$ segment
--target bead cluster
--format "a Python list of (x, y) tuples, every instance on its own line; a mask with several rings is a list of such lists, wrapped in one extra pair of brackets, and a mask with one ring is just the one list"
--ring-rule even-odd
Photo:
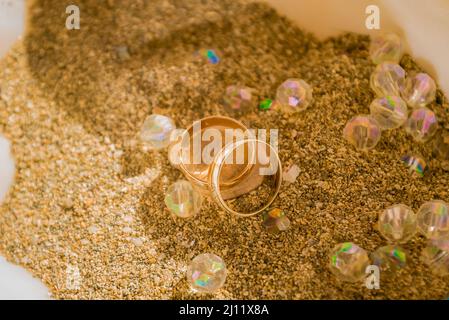
[[(424, 73), (414, 73), (407, 75), (404, 69), (398, 64), (404, 52), (402, 41), (397, 35), (389, 34), (372, 39), (369, 56), (377, 66), (371, 76), (370, 85), (376, 96), (369, 107), (370, 115), (358, 115), (351, 119), (344, 128), (343, 136), (357, 149), (366, 151), (375, 148), (381, 138), (382, 130), (392, 130), (404, 126), (408, 134), (419, 142), (428, 142), (435, 134), (439, 125), (436, 116), (427, 106), (435, 100), (436, 92), (436, 84), (430, 76)], [(330, 271), (340, 280), (354, 282), (362, 280), (366, 275), (366, 269), (371, 263), (378, 266), (382, 272), (391, 272), (406, 267), (408, 253), (399, 245), (409, 242), (418, 232), (428, 238), (429, 242), (422, 252), (421, 257), (433, 272), (439, 275), (449, 275), (449, 205), (443, 201), (435, 200), (423, 204), (416, 215), (409, 206), (401, 204), (393, 205), (379, 214), (378, 231), (389, 243), (376, 249), (371, 255), (361, 247), (351, 242), (340, 243), (329, 254)], [(304, 111), (309, 107), (313, 99), (311, 87), (304, 80), (293, 78), (285, 81), (278, 87), (275, 100), (265, 99), (257, 104), (255, 100), (254, 89), (240, 85), (232, 85), (227, 88), (223, 98), (223, 106), (226, 111), (235, 114), (248, 112), (257, 108), (263, 111), (274, 109), (290, 114)], [(227, 272), (226, 265), (220, 257), (210, 253), (199, 255), (192, 260), (187, 270), (187, 279), (192, 289), (197, 292), (211, 293), (221, 288), (225, 283)], [(179, 180), (170, 186), (166, 192), (165, 203), (171, 213), (182, 218), (191, 218), (201, 210), (202, 196), (189, 181)], [(140, 134), (142, 141), (154, 149), (161, 149), (168, 146), (171, 133), (175, 130), (176, 126), (170, 118), (160, 115), (151, 115), (145, 121)], [(276, 233), (287, 230), (290, 226), (290, 221), (281, 209), (275, 208), (263, 213), (263, 225), (268, 233)], [(414, 176), (422, 177), (427, 167), (426, 161), (418, 155), (405, 155), (401, 159)], [(445, 131), (435, 139), (434, 149), (436, 156), (449, 161), (449, 134)], [(221, 61), (216, 50), (199, 50), (198, 54), (212, 64), (217, 64)]]
[[(279, 110), (286, 113), (297, 113), (306, 110), (312, 101), (312, 89), (308, 83), (301, 79), (288, 79), (278, 87), (275, 100), (270, 99), (268, 98), (261, 101), (258, 106), (260, 111), (265, 111), (273, 109), (274, 105)], [(246, 112), (253, 109), (254, 99), (251, 94), (254, 90), (247, 87), (233, 85), (227, 88), (224, 100), (225, 111), (232, 112), (244, 110)]]
[[(345, 127), (344, 136), (348, 141), (358, 149), (366, 151), (374, 148), (380, 139), (380, 130), (390, 130), (405, 126), (406, 132), (419, 142), (425, 142), (431, 139), (438, 129), (438, 121), (434, 112), (426, 107), (436, 99), (436, 82), (426, 73), (412, 73), (408, 75), (404, 69), (398, 64), (403, 54), (403, 47), (401, 39), (395, 34), (386, 34), (372, 39), (370, 50), (371, 59), (377, 65), (370, 79), (370, 86), (377, 96), (370, 106), (370, 115), (359, 116), (350, 120)], [(409, 117), (408, 106), (412, 109)]]
[[(424, 203), (419, 209), (417, 214), (409, 207), (403, 204), (397, 204), (387, 208), (379, 214), (378, 225), (378, 231), (390, 244), (377, 248), (370, 256), (372, 264), (378, 266), (380, 270), (385, 273), (396, 271), (405, 267), (407, 263), (407, 252), (399, 245), (410, 241), (418, 232), (426, 237), (429, 241), (428, 245), (422, 251), (421, 258), (434, 274), (441, 276), (449, 275), (449, 205), (441, 200), (435, 200)], [(337, 245), (331, 252), (329, 258), (331, 272), (343, 281), (354, 282), (362, 280), (365, 276), (365, 269), (371, 263), (366, 251), (353, 243), (348, 242)]]
[[(370, 105), (370, 115), (362, 115), (352, 118), (347, 124), (343, 132), (344, 138), (358, 149), (366, 151), (374, 148), (380, 140), (382, 130), (390, 130), (405, 126), (406, 132), (417, 142), (427, 142), (434, 136), (438, 128), (438, 121), (434, 112), (426, 107), (436, 98), (436, 84), (430, 76), (424, 73), (412, 73), (408, 75), (399, 64), (404, 52), (402, 41), (397, 35), (388, 34), (371, 39), (370, 58), (377, 65), (370, 79), (370, 86), (377, 96)], [(390, 244), (380, 247), (371, 254), (372, 263), (378, 266), (382, 272), (393, 271), (405, 267), (407, 260), (407, 252), (398, 245), (411, 240), (418, 230), (429, 239), (429, 245), (422, 251), (422, 258), (432, 271), (440, 275), (449, 274), (449, 226), (448, 205), (442, 201), (431, 201), (422, 205), (416, 216), (410, 207), (400, 204), (389, 207), (379, 215), (378, 230)], [(334, 248), (330, 255), (331, 271), (339, 278), (345, 281), (357, 281), (365, 278), (365, 268), (369, 263), (368, 253), (354, 243), (343, 243)], [(401, 158), (413, 176), (422, 177), (427, 167), (426, 161), (418, 155), (406, 155)], [(435, 153), (442, 158), (449, 158), (449, 140), (440, 136), (435, 141)], [(409, 106), (412, 110), (409, 117)]]

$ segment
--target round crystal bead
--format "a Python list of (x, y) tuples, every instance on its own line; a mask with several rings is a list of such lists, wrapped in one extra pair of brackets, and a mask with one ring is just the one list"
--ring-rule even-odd
[(378, 223), (378, 228), (383, 237), (389, 241), (395, 243), (403, 243), (408, 241), (415, 235), (417, 226), (417, 218), (415, 214), (411, 208), (405, 205), (401, 204), (397, 204), (389, 207), (380, 213)]
[(312, 100), (312, 88), (304, 80), (298, 79), (289, 79), (282, 83), (277, 90), (276, 102), (280, 106), (282, 110), (289, 112), (299, 112), (305, 110), (310, 104)]
[(434, 112), (429, 109), (425, 107), (421, 107), (413, 110), (410, 116), (405, 125), (407, 133), (411, 135), (416, 141), (421, 142), (425, 142), (431, 139), (438, 129), (438, 121), (436, 116)]
[(344, 138), (356, 148), (364, 151), (372, 149), (376, 146), (379, 141), (381, 137), (381, 131), (380, 127), (378, 123), (373, 117), (364, 115), (360, 115), (353, 118), (349, 121), (344, 129), (343, 134)]
[(381, 34), (372, 38), (371, 41), (369, 53), (372, 60), (375, 64), (379, 64), (383, 62), (390, 62), (399, 63), (403, 55), (404, 51), (403, 44), (401, 39), (398, 35), (391, 33), (386, 34)]
[(447, 203), (443, 201), (439, 200), (435, 200), (424, 203), (420, 208), (417, 215), (418, 227), (419, 231), (429, 239), (440, 239), (449, 237), (449, 207)]
[(264, 214), (264, 220), (263, 224), (266, 229), (269, 233), (279, 233), (279, 232), (287, 230), (290, 226), (290, 221), (283, 211), (277, 208), (276, 208), (269, 211)]
[(205, 293), (211, 293), (221, 288), (225, 283), (227, 272), (225, 262), (218, 256), (211, 253), (199, 254), (194, 258), (188, 267), (187, 272), (187, 279), (191, 287), (195, 291)]
[(365, 276), (365, 272), (367, 267), (370, 263), (368, 255), (366, 251), (353, 243), (349, 242), (338, 244), (333, 250), (332, 250), (329, 257), (330, 261), (330, 269), (333, 274), (342, 281), (355, 282), (362, 280)]
[(404, 90), (405, 84), (406, 73), (404, 69), (399, 65), (391, 62), (385, 62), (378, 65), (372, 74), (370, 80), (370, 84), (372, 89), (378, 97), (391, 96), (401, 96), (402, 91)]
[(384, 97), (378, 98), (371, 103), (370, 108), (370, 112), (372, 117), (376, 119), (382, 129), (395, 129), (403, 125), (407, 119), (408, 115), (408, 111), (407, 104), (400, 97), (396, 96), (388, 96)]
[(176, 128), (176, 127), (172, 119), (163, 115), (153, 114), (146, 118), (141, 129), (140, 136), (142, 141), (148, 144), (155, 149), (161, 149), (167, 147), (170, 143), (170, 138), (172, 133)]
[(403, 96), (408, 105), (413, 108), (424, 107), (434, 101), (436, 97), (436, 89), (437, 89), (435, 81), (426, 73), (417, 73), (408, 76), (405, 84), (405, 88), (403, 92)]
[(404, 268), (406, 265), (406, 257), (407, 255), (404, 249), (398, 246), (394, 245), (388, 245), (379, 248), (371, 254), (371, 257), (373, 264), (378, 266), (382, 272), (389, 272)]
[(444, 276), (449, 275), (449, 239), (442, 239), (440, 240), (433, 240), (429, 241), (428, 245), (423, 249), (421, 256), (422, 261), (428, 266), (433, 273), (439, 276)]
[(243, 86), (232, 85), (232, 86), (227, 87), (225, 95), (223, 99), (223, 103), (225, 108), (228, 112), (235, 112), (233, 113), (239, 112), (244, 113), (249, 111), (253, 109), (255, 104), (252, 94), (253, 89)]
[(193, 216), (199, 212), (201, 208), (202, 201), (202, 197), (198, 190), (196, 190), (190, 182), (183, 180), (179, 180), (170, 186), (168, 189), (164, 200), (166, 205), (170, 212), (181, 218), (188, 218)]

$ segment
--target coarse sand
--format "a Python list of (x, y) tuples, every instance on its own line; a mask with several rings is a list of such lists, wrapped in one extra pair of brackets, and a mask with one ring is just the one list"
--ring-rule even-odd
[[(369, 113), (368, 107), (374, 96), (368, 84), (374, 66), (368, 56), (369, 37), (348, 33), (321, 42), (264, 4), (231, 0), (154, 0), (88, 0), (78, 1), (81, 12), (81, 30), (66, 30), (65, 25), (67, 3), (59, 0), (35, 0), (30, 2), (27, 34), (0, 63), (0, 132), (11, 141), (16, 164), (15, 182), (0, 209), (0, 253), (10, 261), (25, 267), (48, 286), (54, 298), (69, 299), (194, 299), (199, 298), (246, 299), (441, 299), (449, 294), (449, 277), (435, 277), (418, 258), (426, 240), (418, 235), (403, 247), (410, 253), (408, 267), (388, 277), (381, 277), (381, 290), (368, 290), (363, 283), (351, 284), (339, 282), (328, 270), (328, 253), (338, 242), (351, 241), (371, 252), (387, 243), (375, 229), (378, 213), (389, 205), (402, 202), (417, 210), (423, 202), (434, 199), (449, 200), (447, 163), (433, 158), (432, 143), (417, 144), (402, 130), (386, 131), (376, 149), (367, 153), (358, 152), (341, 137), (346, 121), (356, 115)], [(265, 111), (254, 110), (237, 118), (251, 128), (279, 128), (279, 150), (284, 166), (299, 165), (300, 173), (295, 183), (284, 184), (274, 206), (284, 209), (291, 222), (290, 229), (275, 236), (264, 231), (261, 217), (238, 218), (221, 211), (212, 201), (206, 201), (199, 216), (187, 220), (171, 217), (164, 205), (164, 190), (183, 175), (168, 164), (167, 153), (147, 150), (139, 141), (138, 133), (145, 117), (152, 113), (169, 115), (181, 129), (204, 116), (218, 114), (230, 116), (221, 105), (225, 87), (234, 84), (243, 84), (256, 89), (257, 99), (274, 98), (277, 87), (288, 78), (303, 78), (313, 87), (314, 101), (306, 111), (296, 116), (284, 115), (276, 110)], [(194, 256), (210, 251), (223, 258), (229, 268), (225, 287), (212, 295), (197, 295), (190, 291), (185, 278), (186, 266)], [(419, 153), (428, 160), (430, 170), (423, 179), (412, 178), (399, 158), (408, 153)], [(429, 107), (437, 113), (442, 127), (448, 128), (449, 110), (446, 98), (439, 90), (436, 101)], [(215, 66), (193, 54), (200, 48), (214, 48), (220, 52), (221, 62)], [(407, 54), (400, 62), (406, 70), (420, 69)]]

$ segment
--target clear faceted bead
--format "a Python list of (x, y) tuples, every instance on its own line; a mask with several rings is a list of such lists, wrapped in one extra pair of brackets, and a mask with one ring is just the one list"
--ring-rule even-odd
[(425, 160), (421, 156), (413, 155), (404, 155), (401, 159), (404, 163), (409, 169), (409, 171), (412, 177), (416, 177), (420, 178), (424, 177), (427, 168), (427, 164)]
[(418, 212), (418, 228), (421, 233), (425, 236), (430, 239), (436, 239), (449, 238), (449, 207), (447, 203), (443, 201), (439, 200), (435, 200), (424, 203), (420, 208)]
[(283, 211), (277, 208), (273, 209), (272, 209), (264, 214), (264, 220), (263, 224), (266, 229), (269, 233), (278, 233), (282, 231), (286, 231), (290, 226), (290, 221)]
[(365, 271), (370, 262), (367, 252), (363, 249), (351, 242), (346, 242), (338, 245), (332, 250), (329, 257), (330, 261), (330, 270), (335, 276), (341, 280), (351, 282), (356, 282), (362, 280), (365, 276)]
[(422, 261), (430, 268), (433, 273), (439, 276), (444, 276), (449, 275), (449, 239), (442, 239), (440, 240), (433, 240), (429, 241), (428, 245), (423, 249), (421, 256)]
[(297, 112), (305, 110), (310, 104), (312, 100), (312, 88), (304, 80), (298, 79), (288, 79), (278, 87), (277, 92), (276, 101), (281, 108), (285, 111), (290, 112)]
[(443, 160), (449, 160), (449, 131), (444, 130), (444, 131), (439, 132), (434, 141), (434, 152), (437, 157)]
[(393, 243), (403, 243), (408, 241), (416, 234), (417, 226), (417, 218), (415, 214), (411, 208), (405, 205), (401, 204), (397, 204), (389, 207), (380, 213), (378, 223), (378, 228), (383, 237), (389, 241)]
[(202, 197), (199, 191), (193, 187), (193, 186), (190, 182), (183, 180), (179, 180), (170, 186), (168, 189), (164, 200), (167, 207), (172, 213), (179, 217), (184, 218), (188, 218), (193, 216), (199, 212), (201, 208), (202, 201)]
[(381, 129), (377, 121), (373, 117), (364, 115), (360, 115), (351, 119), (346, 125), (344, 129), (343, 134), (344, 138), (349, 142), (355, 147), (360, 150), (364, 150), (364, 151), (372, 149), (376, 146), (379, 141), (381, 137)]
[(370, 113), (373, 118), (376, 119), (382, 129), (395, 129), (403, 125), (407, 119), (408, 115), (408, 111), (407, 104), (400, 97), (396, 96), (388, 96), (384, 97), (378, 98), (371, 103), (370, 108)]
[(403, 55), (404, 51), (403, 44), (401, 39), (398, 35), (391, 33), (383, 34), (376, 36), (371, 39), (370, 50), (369, 49), (371, 59), (375, 64), (379, 64), (383, 62), (390, 62), (399, 63)]
[(437, 87), (435, 82), (428, 74), (424, 73), (416, 73), (408, 76), (405, 84), (405, 88), (403, 92), (403, 96), (408, 105), (413, 108), (424, 107), (435, 100)]
[(170, 137), (172, 133), (176, 128), (174, 122), (171, 118), (161, 115), (153, 114), (146, 118), (141, 129), (140, 136), (142, 141), (148, 144), (155, 149), (161, 149), (167, 147), (170, 143)]
[(407, 255), (404, 249), (398, 246), (394, 245), (388, 245), (379, 248), (371, 254), (371, 258), (374, 265), (378, 266), (382, 272), (389, 272), (404, 268), (406, 265), (407, 259)]
[(223, 99), (225, 109), (229, 112), (239, 112), (244, 113), (249, 111), (253, 109), (255, 104), (252, 94), (253, 89), (243, 86), (232, 85), (232, 86), (227, 87), (225, 95)]
[(400, 96), (405, 86), (406, 73), (404, 69), (399, 65), (394, 63), (389, 62), (385, 62), (378, 65), (372, 74), (370, 80), (370, 84), (372, 89), (378, 97), (391, 96)]
[(421, 142), (425, 142), (431, 139), (438, 129), (438, 121), (436, 116), (434, 112), (429, 109), (425, 107), (421, 107), (413, 110), (410, 116), (405, 125), (407, 133), (411, 135), (416, 141)]
[(198, 292), (211, 293), (221, 288), (225, 283), (227, 272), (225, 263), (219, 256), (209, 253), (205, 253), (197, 256), (192, 260), (187, 270), (187, 279), (192, 289)]

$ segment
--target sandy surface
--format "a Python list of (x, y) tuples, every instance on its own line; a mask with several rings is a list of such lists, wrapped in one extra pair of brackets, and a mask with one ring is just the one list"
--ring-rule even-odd
[[(234, 1), (81, 1), (82, 23), (79, 32), (64, 29), (64, 9), (58, 1), (40, 0), (32, 3), (28, 35), (0, 63), (0, 131), (11, 141), (17, 168), (15, 183), (0, 210), (0, 252), (12, 262), (23, 265), (46, 284), (56, 298), (108, 298), (159, 299), (164, 298), (367, 299), (404, 298), (441, 299), (449, 293), (449, 279), (433, 276), (418, 259), (425, 240), (418, 236), (404, 246), (410, 253), (408, 267), (390, 277), (383, 277), (380, 290), (369, 290), (362, 284), (342, 284), (327, 270), (328, 253), (338, 242), (353, 241), (370, 252), (387, 243), (374, 228), (379, 211), (393, 203), (405, 203), (416, 209), (425, 201), (433, 199), (449, 200), (448, 175), (441, 162), (432, 157), (432, 144), (417, 144), (401, 130), (387, 132), (376, 149), (368, 153), (356, 152), (342, 137), (343, 126), (353, 115), (370, 112), (368, 106), (374, 96), (369, 87), (369, 77), (374, 68), (368, 57), (369, 40), (364, 36), (346, 35), (321, 42), (300, 30), (264, 4), (242, 4)], [(145, 117), (152, 112), (171, 115), (179, 127), (185, 127), (203, 116), (226, 113), (220, 103), (226, 86), (239, 83), (256, 89), (258, 98), (273, 98), (280, 83), (291, 77), (303, 78), (314, 87), (314, 102), (306, 112), (294, 117), (284, 115), (274, 110), (263, 112), (256, 109), (239, 119), (252, 128), (276, 128), (280, 130), (280, 154), (285, 167), (295, 164), (302, 170), (295, 183), (283, 186), (275, 205), (285, 210), (292, 223), (289, 230), (277, 236), (264, 232), (260, 217), (240, 219), (223, 212), (213, 203), (206, 202), (199, 216), (189, 220), (173, 219), (163, 204), (164, 190), (182, 174), (170, 166), (165, 152), (149, 152), (138, 141), (138, 132)], [(193, 257), (203, 252), (214, 252), (226, 261), (229, 273), (225, 287), (214, 295), (198, 296), (189, 291), (185, 278), (186, 266)], [(412, 179), (399, 158), (408, 152), (418, 152), (428, 159), (431, 170), (423, 179)], [(216, 48), (222, 52), (222, 62), (215, 66), (193, 55), (199, 48)], [(444, 125), (448, 123), (447, 101), (439, 91), (437, 101), (431, 105)], [(120, 58), (116, 48), (125, 46), (129, 52), (129, 59)], [(417, 68), (408, 56), (401, 63), (408, 70)]]

